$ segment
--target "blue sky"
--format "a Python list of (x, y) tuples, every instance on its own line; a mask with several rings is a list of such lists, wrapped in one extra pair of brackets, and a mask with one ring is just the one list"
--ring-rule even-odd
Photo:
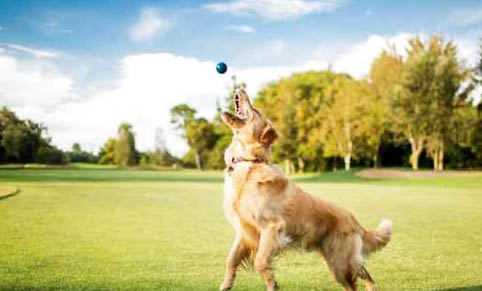
[[(136, 131), (139, 148), (145, 150), (153, 147), (155, 127), (163, 127), (169, 146), (178, 155), (187, 149), (179, 136), (169, 127), (168, 109), (177, 102), (187, 102), (205, 116), (212, 116), (216, 99), (224, 96), (232, 74), (248, 84), (248, 92), (254, 95), (265, 83), (297, 71), (330, 67), (362, 78), (366, 73), (373, 58), (390, 42), (403, 51), (408, 39), (416, 35), (426, 37), (432, 33), (442, 33), (458, 45), (460, 58), (470, 64), (476, 61), (478, 38), (482, 37), (482, 3), (478, 1), (388, 1), (320, 0), (223, 0), (201, 1), (17, 1), (0, 0), (0, 104), (12, 107), (22, 116), (44, 122), (48, 127), (55, 143), (65, 149), (78, 140), (86, 149), (97, 150), (108, 137), (115, 134), (117, 125), (123, 121), (132, 122)], [(213, 64), (221, 60), (229, 64), (228, 75), (216, 75)]]

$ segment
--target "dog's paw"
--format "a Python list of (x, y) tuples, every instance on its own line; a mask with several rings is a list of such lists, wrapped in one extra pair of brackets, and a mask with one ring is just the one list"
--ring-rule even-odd
[(275, 280), (272, 284), (265, 286), (267, 287), (266, 290), (269, 291), (275, 291), (279, 290), (279, 286)]
[(225, 283), (221, 284), (221, 285), (219, 289), (220, 291), (224, 291), (231, 290), (232, 286), (228, 284)]

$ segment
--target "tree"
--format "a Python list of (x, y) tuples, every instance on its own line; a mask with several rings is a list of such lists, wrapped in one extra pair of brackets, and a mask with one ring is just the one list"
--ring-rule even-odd
[(175, 106), (170, 110), (171, 118), (171, 124), (173, 124), (174, 125), (176, 129), (184, 129), (187, 125), (187, 124), (195, 119), (196, 110), (190, 107), (186, 104), (180, 104), (176, 106)]
[(203, 164), (202, 160), (206, 160), (217, 141), (219, 137), (215, 132), (213, 126), (210, 122), (203, 118), (198, 118), (188, 124), (185, 130), (185, 136), (188, 142), (188, 144), (193, 151), (195, 156), (196, 167), (200, 170), (202, 170)]
[(183, 136), (187, 142), (194, 157), (196, 166), (198, 170), (202, 170), (203, 166), (203, 162), (209, 155), (219, 137), (216, 133), (212, 124), (204, 118), (195, 118), (196, 111), (186, 104), (181, 104), (171, 108), (171, 123), (174, 124), (177, 129), (183, 129)]
[(51, 146), (42, 146), (38, 151), (35, 162), (37, 163), (44, 164), (63, 164), (67, 163), (67, 160), (65, 154), (59, 149), (55, 147)]
[(449, 141), (447, 149), (449, 153), (449, 166), (457, 168), (478, 168), (482, 167), (482, 125), (480, 117), (477, 111), (477, 107), (469, 103), (467, 106), (460, 107), (454, 110), (453, 116), (451, 121), (448, 141)]
[(154, 151), (148, 152), (141, 157), (145, 158), (145, 162), (155, 165), (160, 166), (172, 166), (180, 161), (170, 153), (167, 148), (166, 144), (166, 140), (164, 136), (164, 132), (161, 127), (157, 127), (155, 134), (155, 142)]
[(392, 126), (394, 119), (391, 107), (394, 99), (401, 89), (401, 77), (403, 74), (404, 64), (401, 56), (397, 55), (394, 46), (382, 52), (372, 63), (369, 75), (370, 88), (371, 88), (367, 101), (364, 105), (365, 112), (362, 125), (364, 134), (364, 139), (367, 151), (371, 155), (374, 167), (377, 167), (381, 162), (379, 158), (380, 148), (382, 137)]
[(100, 164), (115, 164), (115, 152), (117, 140), (115, 138), (111, 137), (104, 144), (99, 153), (100, 160)]
[(362, 134), (361, 128), (361, 120), (363, 116), (363, 106), (365, 99), (370, 93), (366, 84), (355, 80), (346, 75), (340, 75), (334, 81), (331, 86), (325, 87), (325, 102), (321, 112), (325, 119), (320, 128), (320, 134), (323, 139), (325, 155), (330, 156), (334, 156), (338, 155), (342, 156), (345, 164), (345, 170), (350, 170), (351, 166), (351, 161), (355, 153), (355, 146), (356, 140), (360, 138)]
[(291, 79), (287, 78), (279, 81), (270, 83), (266, 88), (259, 92), (258, 97), (255, 101), (256, 106), (262, 111), (265, 116), (273, 122), (273, 124), (281, 138), (273, 145), (273, 156), (275, 161), (284, 161), (286, 174), (295, 171), (293, 160), (294, 161), (296, 157), (296, 143), (292, 141), (296, 140), (297, 134), (297, 128), (294, 122), (296, 112), (294, 96), (294, 88)]
[(73, 153), (77, 153), (77, 154), (82, 152), (82, 151), (81, 147), (79, 143), (74, 143), (72, 146), (72, 151)]
[(426, 145), (434, 162), (434, 170), (443, 170), (444, 147), (449, 129), (454, 108), (459, 104), (464, 102), (471, 88), (468, 88), (458, 95), (463, 82), (468, 76), (468, 72), (458, 63), (456, 55), (456, 47), (450, 42), (444, 42), (443, 38), (434, 34), (426, 44), (418, 36), (410, 40), (410, 46), (403, 76), (403, 91), (395, 102), (395, 114), (398, 118), (400, 127), (410, 142), (412, 150), (411, 160), (413, 169), (417, 171), (419, 155)]
[(428, 136), (429, 119), (430, 107), (429, 96), (430, 86), (429, 77), (432, 69), (428, 62), (430, 62), (428, 55), (424, 53), (424, 44), (418, 37), (410, 40), (410, 47), (408, 53), (408, 58), (404, 66), (404, 71), (401, 77), (403, 86), (400, 92), (397, 94), (393, 104), (393, 114), (398, 117), (395, 121), (398, 130), (404, 134), (409, 141), (411, 146), (411, 151), (410, 162), (413, 170), (418, 170), (419, 157), (425, 146)]
[(38, 150), (42, 147), (46, 147), (50, 146), (50, 138), (46, 137), (47, 128), (43, 125), (29, 120), (23, 120), (17, 117), (15, 113), (4, 107), (0, 109), (0, 161), (22, 162), (20, 163), (35, 162)]
[(294, 171), (294, 162), (297, 162), (299, 171), (303, 172), (309, 165), (313, 169), (320, 169), (323, 157), (323, 152), (322, 139), (320, 138), (318, 129), (325, 120), (321, 114), (321, 109), (324, 103), (324, 88), (330, 85), (337, 75), (330, 71), (324, 71), (322, 72), (310, 72), (294, 74), (288, 78), (284, 78), (277, 82), (273, 82), (259, 92), (258, 96), (255, 101), (255, 105), (261, 110), (266, 117), (272, 121), (280, 136), (282, 136), (274, 146), (273, 151), (274, 161), (285, 161), (286, 172)]
[(118, 129), (118, 134), (116, 143), (115, 148), (115, 163), (120, 166), (133, 166), (136, 162), (136, 158), (135, 139), (134, 134), (132, 130), (132, 126), (127, 123), (121, 123)]
[(82, 149), (79, 143), (74, 143), (71, 150), (72, 151), (66, 152), (68, 159), (69, 162), (93, 163), (98, 163), (99, 161), (98, 156), (97, 156), (90, 152), (84, 151)]

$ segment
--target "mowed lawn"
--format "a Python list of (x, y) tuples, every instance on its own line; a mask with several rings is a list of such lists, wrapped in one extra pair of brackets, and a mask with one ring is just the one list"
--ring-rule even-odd
[[(51, 290), (217, 290), (223, 278), (225, 257), (231, 245), (233, 231), (222, 215), (222, 174), (218, 172), (117, 170), (113, 169), (0, 169), (0, 188), (19, 187), (19, 194), (0, 198), (0, 290)], [(330, 173), (322, 176), (306, 175), (293, 177), (303, 188), (314, 195), (327, 198), (351, 210), (364, 226), (372, 229), (386, 216), (394, 223), (394, 236), (389, 245), (380, 252), (372, 256), (367, 266), (380, 290), (482, 290), (482, 174), (452, 177), (437, 177), (413, 179), (369, 179), (355, 178), (352, 174)], [(319, 254), (293, 251), (280, 254), (275, 261), (277, 280), (282, 290), (342, 290), (332, 277)], [(263, 282), (253, 270), (243, 269), (239, 273), (233, 290), (264, 290)]]

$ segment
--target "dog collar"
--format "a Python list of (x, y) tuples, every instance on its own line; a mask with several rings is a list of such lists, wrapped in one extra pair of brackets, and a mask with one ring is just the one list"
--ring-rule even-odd
[(233, 157), (231, 161), (232, 162), (230, 166), (227, 167), (227, 171), (230, 172), (231, 172), (234, 170), (234, 166), (238, 163), (243, 162), (262, 163), (266, 163), (268, 162), (258, 158), (254, 159), (247, 159), (243, 157)]

